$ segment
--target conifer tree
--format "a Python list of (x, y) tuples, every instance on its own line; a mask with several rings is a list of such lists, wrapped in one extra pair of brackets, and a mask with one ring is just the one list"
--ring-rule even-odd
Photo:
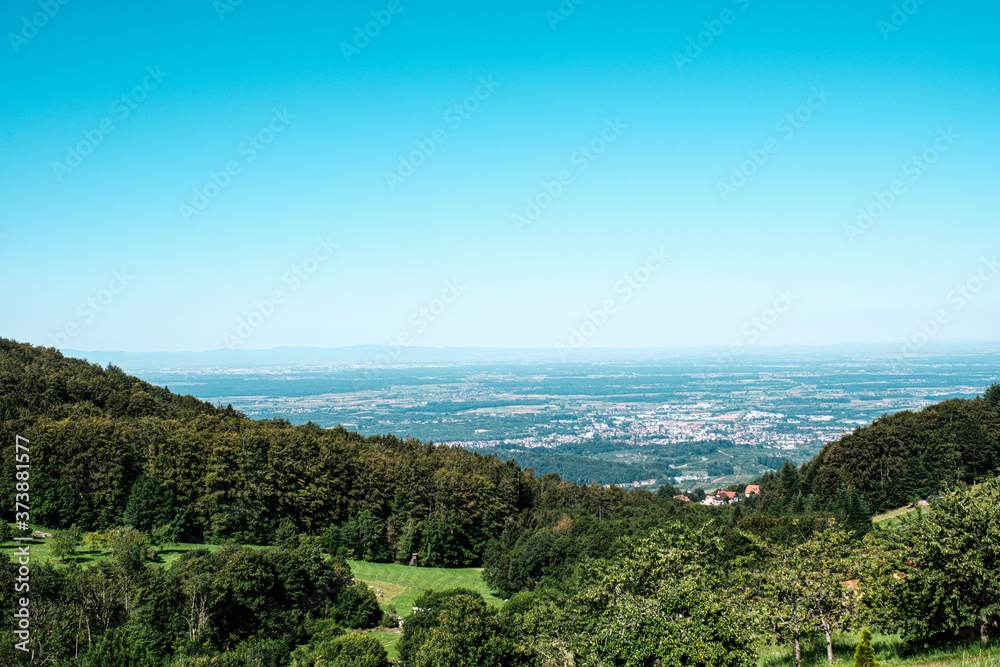
[(867, 629), (863, 629), (861, 639), (856, 649), (854, 660), (854, 667), (880, 667), (879, 663), (875, 662), (874, 651), (871, 645), (871, 632)]
[(993, 383), (986, 391), (984, 394), (984, 398), (987, 404), (995, 410), (1000, 411), (1000, 383)]

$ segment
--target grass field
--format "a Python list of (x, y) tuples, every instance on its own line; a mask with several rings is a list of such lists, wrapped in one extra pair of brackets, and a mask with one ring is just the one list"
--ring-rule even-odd
[(355, 579), (365, 582), (373, 589), (383, 589), (379, 601), (384, 608), (389, 605), (393, 606), (398, 614), (405, 617), (411, 613), (416, 598), (428, 589), (441, 590), (456, 588), (467, 588), (482, 594), (488, 603), (499, 608), (503, 602), (489, 590), (482, 578), (480, 569), (472, 568), (442, 568), (412, 567), (395, 564), (373, 563), (358, 561), (348, 561)]
[[(900, 521), (905, 516), (916, 510), (917, 507), (911, 506), (902, 507), (876, 516), (872, 519), (873, 523), (889, 526)], [(921, 513), (929, 511), (929, 506), (920, 506)]]
[[(876, 653), (876, 660), (883, 667), (1000, 667), (1000, 645), (985, 649), (976, 644), (957, 649), (935, 651), (915, 656), (902, 655), (905, 644), (895, 635), (873, 634), (872, 643)], [(860, 633), (843, 633), (834, 636), (835, 667), (850, 667), (853, 663), (853, 654), (860, 637)], [(794, 665), (792, 646), (788, 645), (771, 647), (761, 651), (758, 667), (782, 667)], [(820, 639), (803, 644), (803, 667), (822, 667), (828, 665), (825, 640)]]

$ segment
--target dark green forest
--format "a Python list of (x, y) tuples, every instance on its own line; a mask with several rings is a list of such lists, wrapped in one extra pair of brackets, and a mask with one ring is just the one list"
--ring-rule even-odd
[[(15, 435), (31, 441), (31, 520), (54, 531), (103, 531), (113, 537), (112, 558), (93, 566), (43, 565), (31, 569), (34, 665), (386, 665), (379, 642), (350, 630), (391, 625), (364, 584), (354, 584), (344, 559), (408, 563), (413, 552), (422, 566), (482, 566), (486, 582), (509, 602), (498, 612), (469, 590), (429, 592), (405, 624), (399, 658), (406, 665), (753, 665), (762, 642), (795, 644), (862, 626), (900, 633), (915, 646), (1000, 637), (1000, 484), (1000, 386), (994, 384), (980, 398), (949, 400), (921, 411), (892, 414), (827, 445), (815, 459), (798, 468), (790, 463), (758, 480), (762, 492), (731, 506), (709, 507), (675, 500), (676, 488), (631, 491), (573, 483), (488, 455), (386, 435), (367, 437), (339, 428), (251, 420), (229, 407), (216, 406), (142, 382), (113, 366), (104, 368), (45, 349), (0, 339), (0, 432), (4, 466), (0, 494), (14, 498)], [(149, 547), (165, 539), (227, 546), (190, 552), (168, 567), (151, 566)], [(887, 528), (872, 528), (871, 516), (928, 497), (934, 510)], [(13, 608), (16, 565), (10, 562), (0, 583), (4, 609)], [(11, 632), (1, 627), (0, 663), (20, 664)], [(961, 599), (939, 593), (947, 586), (966, 587)]]

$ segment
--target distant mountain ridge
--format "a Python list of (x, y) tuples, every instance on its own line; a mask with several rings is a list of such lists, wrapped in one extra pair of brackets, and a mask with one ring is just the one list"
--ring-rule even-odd
[[(248, 365), (273, 365), (294, 364), (384, 366), (409, 363), (565, 362), (639, 361), (686, 358), (700, 358), (721, 364), (724, 348), (708, 347), (670, 348), (594, 348), (570, 349), (561, 354), (557, 348), (441, 347), (424, 346), (355, 345), (327, 348), (300, 346), (285, 346), (266, 349), (219, 349), (203, 351), (157, 352), (140, 352), (61, 350), (63, 355), (105, 365), (111, 363), (125, 367), (173, 367), (210, 366), (220, 368), (230, 368)], [(839, 345), (835, 346), (759, 346), (743, 351), (745, 357), (795, 357), (847, 351), (860, 355), (884, 358), (891, 345)], [(960, 354), (964, 351), (1000, 351), (1000, 345), (984, 343), (956, 345), (928, 345), (925, 351), (929, 356), (946, 351), (952, 354)]]

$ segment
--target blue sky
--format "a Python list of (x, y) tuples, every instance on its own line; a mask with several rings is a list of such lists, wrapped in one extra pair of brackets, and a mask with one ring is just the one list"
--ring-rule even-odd
[[(38, 344), (87, 350), (188, 350), (377, 344), (529, 347), (646, 347), (879, 343), (896, 350), (903, 342), (996, 341), (1000, 330), (1000, 274), (993, 280), (1000, 195), (995, 178), (1000, 145), (1000, 47), (994, 35), (1000, 9), (991, 3), (937, 2), (767, 3), (751, 0), (686, 3), (534, 1), (483, 6), (415, 0), (287, 4), (224, 0), (156, 5), (15, 0), (0, 11), (0, 280), (0, 335)], [(858, 226), (859, 207), (875, 214)]]

